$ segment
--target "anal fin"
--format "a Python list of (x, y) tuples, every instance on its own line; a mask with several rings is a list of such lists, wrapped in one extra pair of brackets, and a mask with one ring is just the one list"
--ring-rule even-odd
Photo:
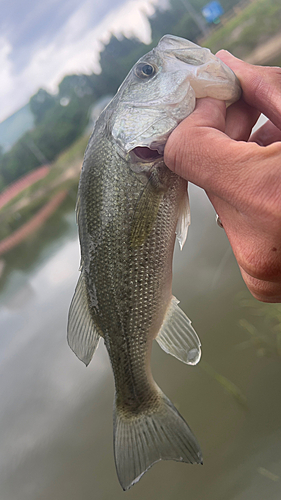
[(174, 356), (181, 361), (187, 364), (195, 365), (199, 362), (201, 355), (200, 340), (192, 326), (190, 320), (180, 308), (178, 305), (179, 301), (174, 297), (172, 297), (170, 304), (168, 308), (163, 322), (159, 332), (156, 338), (156, 340), (162, 349), (166, 352)]
[(89, 364), (98, 345), (100, 335), (94, 323), (89, 310), (86, 286), (84, 272), (82, 269), (71, 303), (68, 316), (67, 337), (68, 343), (70, 347), (79, 359), (87, 365)]

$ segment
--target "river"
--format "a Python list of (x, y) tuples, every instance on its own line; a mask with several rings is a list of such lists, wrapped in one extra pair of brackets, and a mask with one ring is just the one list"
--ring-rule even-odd
[(0, 500), (118, 500), (124, 498), (135, 500), (150, 498), (165, 500), (177, 499), (208, 500), (279, 500), (281, 496), (281, 365), (279, 356), (263, 356), (265, 350), (259, 345), (247, 344), (250, 336), (241, 325), (241, 319), (260, 329), (266, 344), (271, 332), (262, 315), (263, 305), (252, 299), (245, 286), (223, 230), (216, 225), (214, 212), (203, 191), (191, 185), (191, 203), (192, 221), (184, 251), (175, 251), (173, 292), (192, 321), (202, 341), (202, 363), (192, 368), (164, 353), (156, 344), (153, 351), (152, 367), (155, 380), (179, 409), (195, 433), (203, 450), (204, 466), (194, 466), (172, 462), (159, 462), (127, 493), (122, 493), (115, 471), (112, 446), (112, 417), (113, 379), (107, 354), (102, 341), (88, 369), (73, 354), (66, 343), (66, 325), (68, 309), (78, 276), (79, 252), (74, 211), (74, 194), (65, 201), (63, 207), (38, 231), (30, 237), (28, 243), (22, 244), (7, 255), (5, 270), (0, 283), (0, 396), (1, 400), (0, 415), (1, 449), (0, 454)]

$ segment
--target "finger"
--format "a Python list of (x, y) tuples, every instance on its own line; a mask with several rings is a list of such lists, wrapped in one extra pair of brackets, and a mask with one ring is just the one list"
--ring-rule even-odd
[[(211, 163), (207, 166), (205, 157), (208, 156), (208, 152), (213, 146), (213, 140), (216, 138), (215, 147), (220, 149), (220, 144), (225, 141), (229, 142), (231, 140), (224, 134), (225, 126), (226, 108), (224, 102), (211, 98), (206, 98), (202, 99), (198, 99), (194, 112), (181, 122), (170, 135), (165, 146), (164, 153), (164, 160), (167, 166), (178, 175), (196, 184), (201, 187), (206, 188), (204, 179), (207, 174), (207, 170), (211, 169)], [(197, 170), (200, 165), (200, 172)], [(212, 155), (217, 154), (212, 151)], [(218, 140), (219, 146), (217, 144)]]
[(239, 101), (233, 104), (227, 109), (225, 133), (231, 138), (235, 140), (248, 141), (253, 127), (257, 121), (260, 115), (259, 111), (253, 108), (247, 104), (244, 100), (240, 99)]
[[(208, 191), (213, 193), (228, 201), (241, 198), (245, 192), (244, 186), (248, 176), (253, 176), (252, 170), (256, 170), (260, 160), (260, 152), (265, 150), (254, 143), (232, 141), (224, 132), (225, 126), (225, 104), (209, 97), (198, 101), (195, 111), (178, 125), (169, 137), (164, 150), (164, 159), (167, 166), (174, 172)], [(259, 180), (255, 173), (255, 182)]]
[(203, 126), (207, 127), (211, 127), (220, 131), (223, 132), (225, 131), (226, 111), (226, 107), (225, 102), (212, 98), (209, 97), (205, 98), (197, 99), (196, 103), (196, 107), (192, 114), (187, 119), (192, 117), (197, 123)]
[(274, 142), (281, 141), (281, 130), (275, 126), (272, 122), (268, 120), (263, 126), (262, 126), (251, 136), (250, 141), (255, 142), (261, 146), (266, 146), (273, 143)]
[(259, 300), (267, 302), (279, 302), (281, 299), (281, 258), (280, 237), (264, 233), (259, 231), (258, 225), (251, 223), (248, 218), (224, 201), (212, 195), (208, 195), (219, 216), (232, 248), (244, 280), (251, 293)]
[[(201, 186), (199, 178), (197, 179), (194, 171), (201, 162), (201, 147), (206, 145), (204, 137), (205, 131), (210, 134), (212, 130), (215, 134), (219, 131), (224, 133), (225, 127), (226, 107), (224, 102), (216, 100), (212, 98), (197, 99), (196, 107), (192, 114), (181, 122), (170, 135), (165, 146), (164, 153), (164, 160), (167, 166), (173, 171), (182, 177), (193, 182)], [(229, 138), (223, 134), (219, 135), (220, 138), (225, 137), (228, 142)]]
[[(248, 274), (257, 279), (281, 283), (281, 227), (280, 225), (281, 215), (276, 213), (273, 206), (270, 214), (266, 214), (261, 206), (259, 211), (255, 209), (249, 213), (242, 212), (224, 200), (211, 193), (206, 192), (219, 217), (232, 247), (239, 266)], [(280, 208), (280, 201), (275, 208)]]
[(240, 81), (242, 87), (244, 100), (251, 106), (257, 109), (268, 117), (277, 127), (281, 129), (281, 68), (277, 67), (255, 66), (242, 61), (224, 50), (220, 50), (216, 55), (226, 64), (232, 69)]

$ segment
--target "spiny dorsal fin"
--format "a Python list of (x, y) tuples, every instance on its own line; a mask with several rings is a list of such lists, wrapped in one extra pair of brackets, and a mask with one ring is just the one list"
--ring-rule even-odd
[(191, 321), (179, 307), (178, 305), (179, 301), (173, 296), (170, 303), (160, 330), (156, 338), (156, 340), (162, 349), (166, 352), (174, 356), (181, 361), (187, 364), (196, 365), (199, 361), (201, 356), (200, 341), (195, 331), (191, 325)]
[(80, 360), (84, 362), (87, 366), (90, 362), (96, 349), (97, 348), (100, 336), (94, 323), (89, 310), (84, 272), (82, 269), (70, 307), (68, 318), (67, 337), (69, 346)]

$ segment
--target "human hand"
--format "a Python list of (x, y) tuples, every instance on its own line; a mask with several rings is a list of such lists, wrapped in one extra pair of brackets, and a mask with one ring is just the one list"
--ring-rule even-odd
[[(208, 98), (198, 100), (194, 112), (182, 122), (170, 135), (165, 148), (164, 157), (166, 165), (174, 172), (206, 190), (208, 196), (217, 212), (228, 237), (245, 282), (254, 297), (264, 302), (281, 302), (281, 68), (275, 68), (254, 66), (241, 61), (225, 51), (221, 51), (216, 55), (233, 70), (239, 79), (243, 90), (242, 98), (227, 109), (223, 102)], [(270, 120), (251, 136), (252, 129), (261, 112)]]

